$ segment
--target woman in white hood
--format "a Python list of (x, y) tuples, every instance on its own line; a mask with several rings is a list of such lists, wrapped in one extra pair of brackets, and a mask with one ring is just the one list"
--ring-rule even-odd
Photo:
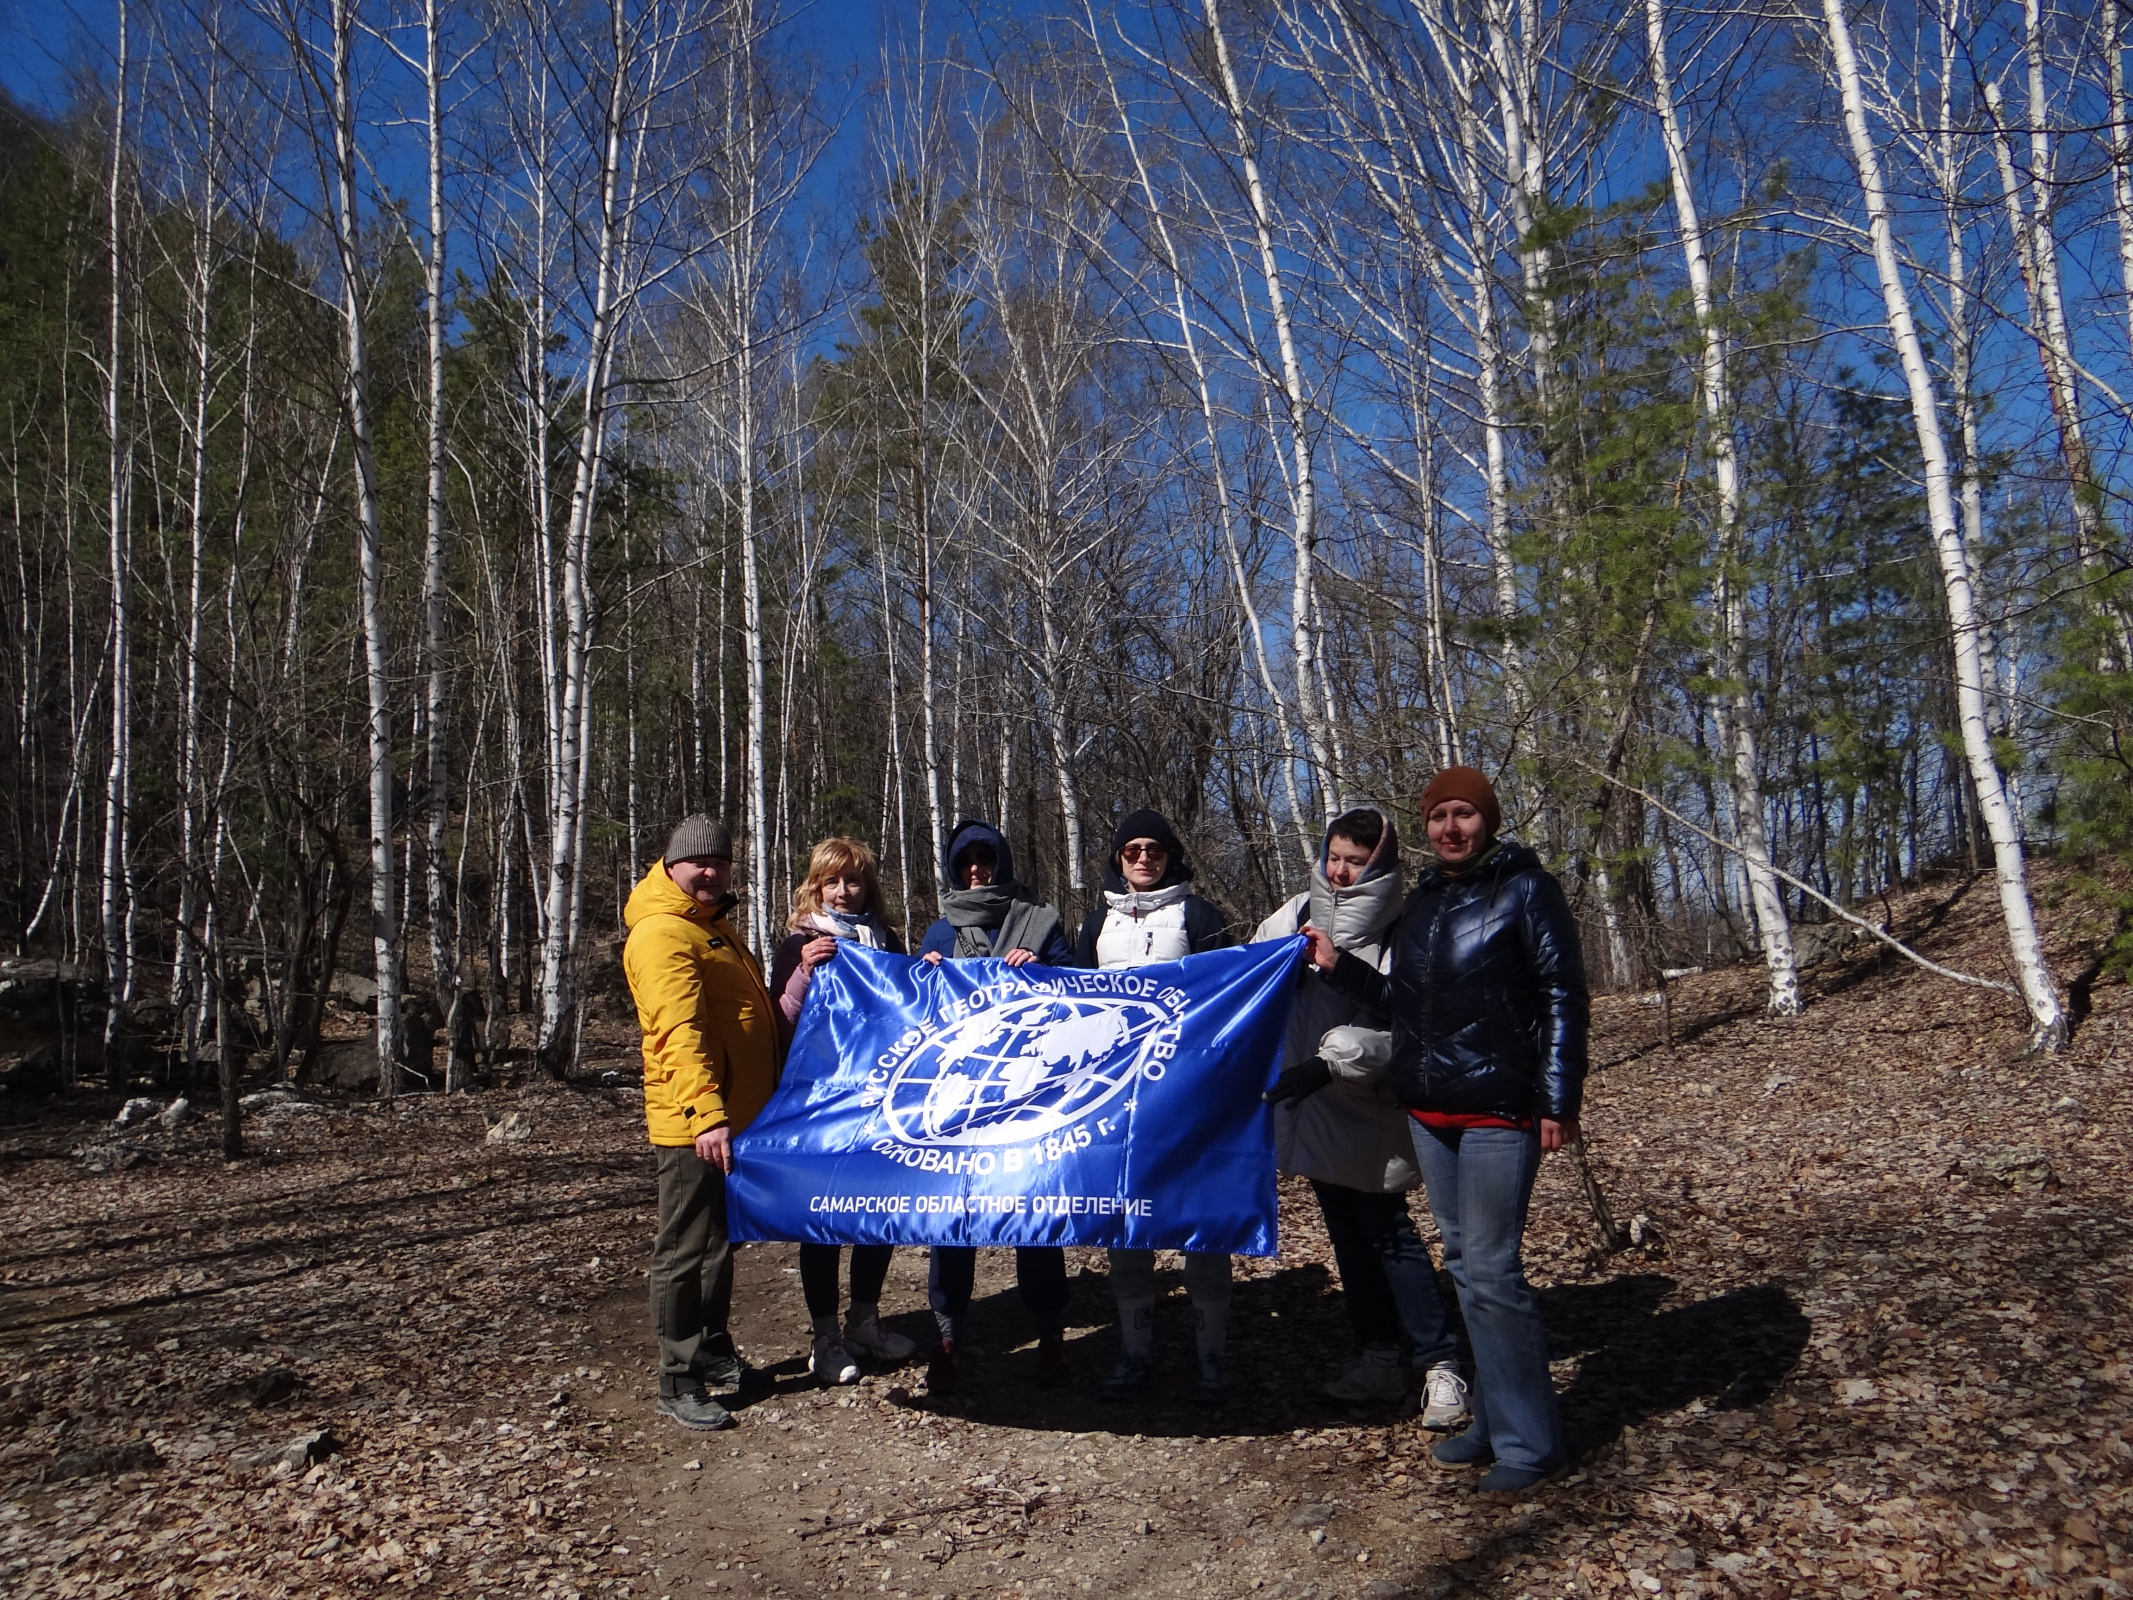
[[(1408, 1120), (1388, 1082), (1391, 1034), (1367, 1027), (1359, 1009), (1304, 961), (1295, 981), (1282, 1073), (1265, 1098), (1274, 1106), (1277, 1164), (1283, 1173), (1308, 1178), (1321, 1206), (1361, 1360), (1324, 1389), (1332, 1398), (1357, 1402), (1400, 1400), (1407, 1393), (1396, 1341), (1404, 1330), (1424, 1386), (1423, 1426), (1439, 1432), (1458, 1426), (1467, 1415), (1467, 1391), (1429, 1253), (1416, 1232), (1405, 1195), (1421, 1182)], [(1404, 905), (1397, 835), (1390, 816), (1368, 807), (1349, 810), (1329, 825), (1308, 889), (1282, 906), (1255, 931), (1254, 942), (1292, 937), (1307, 925), (1324, 930), (1338, 947), (1384, 970), (1387, 938)]]

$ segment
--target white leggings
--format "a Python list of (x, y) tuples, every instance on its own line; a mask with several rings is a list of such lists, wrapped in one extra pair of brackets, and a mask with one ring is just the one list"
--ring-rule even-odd
[[(1184, 1255), (1184, 1284), (1189, 1297), (1196, 1305), (1227, 1306), (1232, 1295), (1231, 1260), (1230, 1254), (1186, 1251)], [(1121, 1302), (1147, 1302), (1156, 1298), (1155, 1273), (1156, 1252), (1151, 1249), (1113, 1248), (1108, 1251), (1109, 1275), (1115, 1299)]]

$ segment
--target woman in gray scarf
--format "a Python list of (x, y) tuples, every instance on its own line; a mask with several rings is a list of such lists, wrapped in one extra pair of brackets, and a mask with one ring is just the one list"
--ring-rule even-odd
[(985, 822), (965, 820), (956, 824), (948, 855), (950, 888), (941, 895), (942, 917), (928, 928), (918, 953), (928, 961), (997, 957), (1014, 966), (1036, 961), (1046, 966), (1070, 966), (1074, 959), (1057, 909), (1041, 902), (1015, 879), (1012, 853), (1001, 832)]
[[(950, 888), (942, 896), (942, 917), (926, 931), (919, 954), (929, 962), (997, 957), (1009, 965), (1072, 966), (1073, 955), (1056, 908), (1042, 902), (1016, 880), (1012, 853), (1000, 831), (985, 822), (964, 820), (955, 825), (948, 854)], [(1063, 1334), (1069, 1295), (1063, 1249), (1055, 1247), (1017, 1247), (1016, 1272), (1021, 1299), (1039, 1328), (1037, 1382), (1057, 1388), (1068, 1380)], [(929, 1255), (929, 1296), (940, 1335), (927, 1372), (928, 1393), (937, 1397), (953, 1393), (959, 1385), (958, 1349), (963, 1340), (963, 1321), (973, 1294), (976, 1250), (972, 1247), (933, 1246)]]
[[(1407, 1117), (1389, 1083), (1390, 1034), (1372, 1027), (1361, 1007), (1341, 994), (1306, 960), (1295, 978), (1282, 1075), (1264, 1097), (1273, 1107), (1279, 1171), (1309, 1179), (1322, 1211), (1362, 1360), (1324, 1388), (1331, 1397), (1350, 1402), (1397, 1402), (1408, 1392), (1396, 1342), (1404, 1332), (1424, 1392), (1423, 1427), (1448, 1432), (1468, 1419), (1467, 1389), (1428, 1250), (1417, 1235), (1406, 1194), (1422, 1182)], [(1325, 931), (1340, 951), (1351, 952), (1382, 972), (1388, 963), (1390, 934), (1406, 899), (1396, 830), (1389, 814), (1366, 806), (1345, 812), (1329, 826), (1307, 888), (1259, 925), (1253, 942), (1293, 937), (1306, 923)]]

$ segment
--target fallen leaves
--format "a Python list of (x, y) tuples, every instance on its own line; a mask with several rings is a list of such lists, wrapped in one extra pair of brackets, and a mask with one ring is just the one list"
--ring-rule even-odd
[[(1430, 1461), (1410, 1408), (1349, 1411), (1311, 1393), (1351, 1356), (1330, 1253), (1307, 1190), (1284, 1184), (1281, 1258), (1240, 1263), (1232, 1326), (1236, 1399), (1218, 1424), (1161, 1401), (1125, 1415), (1088, 1395), (1112, 1350), (1100, 1252), (1080, 1252), (1072, 1355), (1085, 1392), (1032, 1399), (1007, 1260), (984, 1256), (975, 1326), (1002, 1350), (957, 1411), (913, 1400), (908, 1371), (830, 1393), (792, 1379), (714, 1448), (651, 1429), (639, 1284), (651, 1189), (636, 1099), (596, 1083), (374, 1109), (265, 1092), (247, 1129), (256, 1157), (225, 1168), (210, 1125), (137, 1112), (130, 1127), (33, 1120), (0, 1140), (0, 1569), (11, 1592), (63, 1595), (129, 1587), (218, 1594), (677, 1592), (813, 1593), (856, 1580), (928, 1593), (1008, 1586), (1321, 1600), (1450, 1594), (1919, 1597), (1988, 1592), (2109, 1596), (2133, 1586), (2132, 1077), (2119, 1029), (2133, 1017), (2124, 988), (2100, 985), (2072, 1050), (2051, 1063), (2023, 1056), (2019, 1019), (1857, 949), (1811, 973), (1806, 1018), (1765, 1019), (1755, 972), (1717, 969), (1672, 982), (1674, 1050), (1633, 995), (1599, 1000), (1588, 1124), (1593, 1172), (1640, 1242), (1604, 1256), (1568, 1166), (1545, 1165), (1528, 1244), (1579, 1472), (1518, 1508), (1484, 1507)], [(754, 1360), (799, 1360), (804, 1321), (781, 1255), (744, 1255), (737, 1305)], [(1939, 892), (1895, 907), (1935, 955), (1983, 969), (1995, 944), (1990, 897)], [(923, 1252), (901, 1251), (884, 1309), (921, 1332)], [(1160, 1351), (1180, 1387), (1190, 1338), (1172, 1294)], [(2052, 953), (2067, 972), (2086, 961), (2090, 935), (2062, 919)], [(313, 1432), (340, 1442), (327, 1458), (278, 1459)], [(526, 1138), (486, 1143), (515, 1114)]]

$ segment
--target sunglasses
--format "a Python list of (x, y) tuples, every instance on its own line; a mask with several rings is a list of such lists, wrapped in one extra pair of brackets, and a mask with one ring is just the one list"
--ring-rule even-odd
[(1167, 848), (1159, 844), (1130, 843), (1121, 849), (1120, 856), (1122, 860), (1138, 860), (1143, 858), (1166, 859), (1170, 853)]

